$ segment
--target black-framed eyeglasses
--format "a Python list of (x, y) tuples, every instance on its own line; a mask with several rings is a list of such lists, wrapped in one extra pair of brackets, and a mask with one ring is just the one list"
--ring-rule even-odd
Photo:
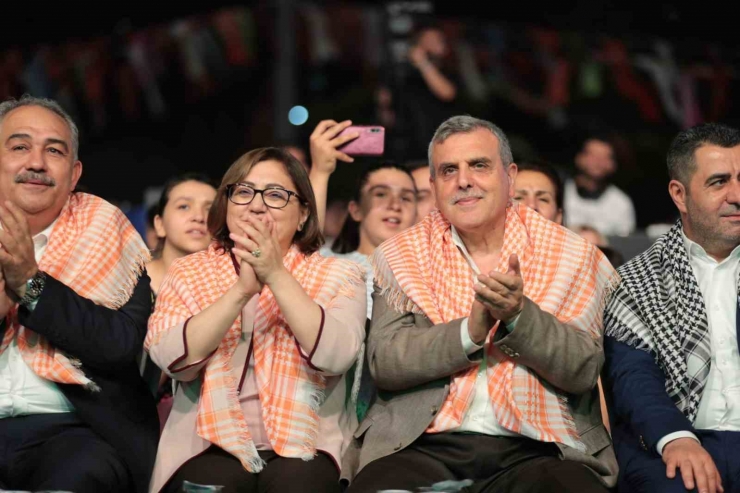
[(282, 188), (274, 187), (269, 187), (265, 189), (257, 189), (249, 185), (241, 183), (227, 185), (227, 195), (230, 201), (238, 205), (248, 205), (253, 201), (257, 194), (261, 194), (264, 204), (268, 207), (276, 209), (281, 209), (287, 206), (290, 200), (291, 196), (295, 196), (299, 202), (304, 203), (304, 201), (297, 193)]

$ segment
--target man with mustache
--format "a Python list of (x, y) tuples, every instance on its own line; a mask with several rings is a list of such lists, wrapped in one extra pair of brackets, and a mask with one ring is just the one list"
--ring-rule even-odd
[(622, 282), (607, 307), (604, 318), (607, 385), (612, 388), (614, 407), (612, 428), (617, 456), (621, 466), (620, 491), (660, 493), (690, 490), (704, 492), (740, 491), (740, 457), (737, 453), (740, 442), (740, 356), (738, 352), (740, 253), (740, 130), (711, 122), (680, 132), (668, 149), (667, 162), (670, 179), (668, 191), (680, 214), (678, 222), (646, 252), (620, 267)]
[(372, 321), (367, 344), (368, 365), (379, 391), (346, 456), (343, 472), (352, 481), (350, 493), (395, 489), (414, 490), (444, 481), (473, 480), (469, 492), (604, 492), (616, 482), (616, 458), (602, 421), (596, 384), (603, 360), (601, 322), (605, 295), (618, 278), (600, 251), (578, 236), (512, 200), (517, 171), (506, 135), (494, 124), (468, 116), (456, 116), (444, 122), (437, 130), (429, 147), (430, 182), (437, 208), (417, 224), (379, 246), (374, 256), (375, 289)]
[(142, 348), (153, 300), (144, 266), (149, 257), (148, 249), (121, 211), (98, 197), (74, 191), (83, 167), (78, 158), (78, 131), (74, 122), (55, 101), (26, 96), (0, 103), (0, 328), (0, 359), (0, 489), (25, 490), (63, 490), (79, 492), (146, 492), (156, 452), (158, 422), (153, 399), (137, 370), (136, 359)]

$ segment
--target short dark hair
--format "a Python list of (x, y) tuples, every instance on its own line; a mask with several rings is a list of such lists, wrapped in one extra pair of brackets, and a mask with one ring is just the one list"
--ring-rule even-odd
[(272, 147), (255, 149), (244, 154), (233, 163), (226, 172), (217, 191), (216, 197), (210, 210), (208, 220), (208, 229), (212, 236), (224, 250), (230, 251), (233, 246), (233, 242), (230, 238), (226, 220), (228, 203), (228, 186), (238, 183), (246, 177), (251, 169), (260, 162), (273, 160), (281, 163), (291, 179), (301, 200), (301, 205), (308, 210), (308, 217), (302, 229), (295, 234), (293, 242), (301, 252), (308, 255), (318, 251), (324, 241), (319, 225), (316, 202), (306, 169), (296, 158), (283, 149)]
[(564, 193), (562, 180), (554, 165), (546, 161), (539, 159), (531, 159), (529, 160), (524, 160), (517, 163), (518, 171), (529, 171), (543, 173), (551, 182), (555, 190), (555, 198), (557, 208), (562, 211), (564, 202)]
[(404, 166), (408, 171), (413, 172), (417, 170), (422, 168), (429, 167), (428, 161), (424, 159), (417, 159), (415, 160), (411, 160), (404, 163)]
[(725, 148), (729, 148), (740, 145), (740, 132), (735, 128), (719, 123), (705, 123), (690, 128), (679, 133), (672, 142), (667, 153), (667, 164), (669, 176), (672, 180), (676, 180), (687, 186), (696, 168), (695, 151), (704, 145), (713, 145)]
[[(331, 249), (333, 252), (341, 254), (351, 253), (359, 248), (360, 240), (360, 224), (348, 216), (335, 240), (332, 244)], [(385, 169), (395, 169), (401, 171), (409, 176), (415, 189), (416, 187), (411, 173), (408, 168), (392, 161), (382, 161), (373, 163), (363, 169), (357, 179), (353, 194), (352, 200), (357, 203), (361, 203), (363, 188), (368, 182), (371, 175), (377, 171)]]

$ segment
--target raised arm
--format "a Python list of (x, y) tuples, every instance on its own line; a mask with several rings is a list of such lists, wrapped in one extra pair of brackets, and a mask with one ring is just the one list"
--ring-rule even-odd
[(337, 135), (353, 123), (348, 120), (338, 123), (333, 120), (324, 120), (317, 125), (310, 137), (311, 170), (309, 176), (316, 200), (320, 230), (324, 230), (328, 192), (328, 184), (331, 174), (336, 170), (337, 160), (350, 163), (355, 159), (337, 149), (339, 146), (356, 138), (359, 134), (353, 133), (339, 137)]

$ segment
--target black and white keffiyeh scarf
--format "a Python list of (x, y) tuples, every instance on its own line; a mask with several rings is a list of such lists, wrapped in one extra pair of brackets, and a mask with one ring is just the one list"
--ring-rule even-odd
[[(604, 315), (605, 336), (614, 338), (635, 348), (650, 352), (666, 376), (666, 391), (676, 405), (693, 424), (695, 419), (710, 370), (711, 344), (708, 320), (702, 295), (689, 260), (682, 233), (682, 224), (680, 220), (666, 234), (662, 236), (644, 253), (628, 262), (619, 269), (622, 281), (607, 305)], [(689, 374), (689, 368), (693, 369), (693, 374)]]

